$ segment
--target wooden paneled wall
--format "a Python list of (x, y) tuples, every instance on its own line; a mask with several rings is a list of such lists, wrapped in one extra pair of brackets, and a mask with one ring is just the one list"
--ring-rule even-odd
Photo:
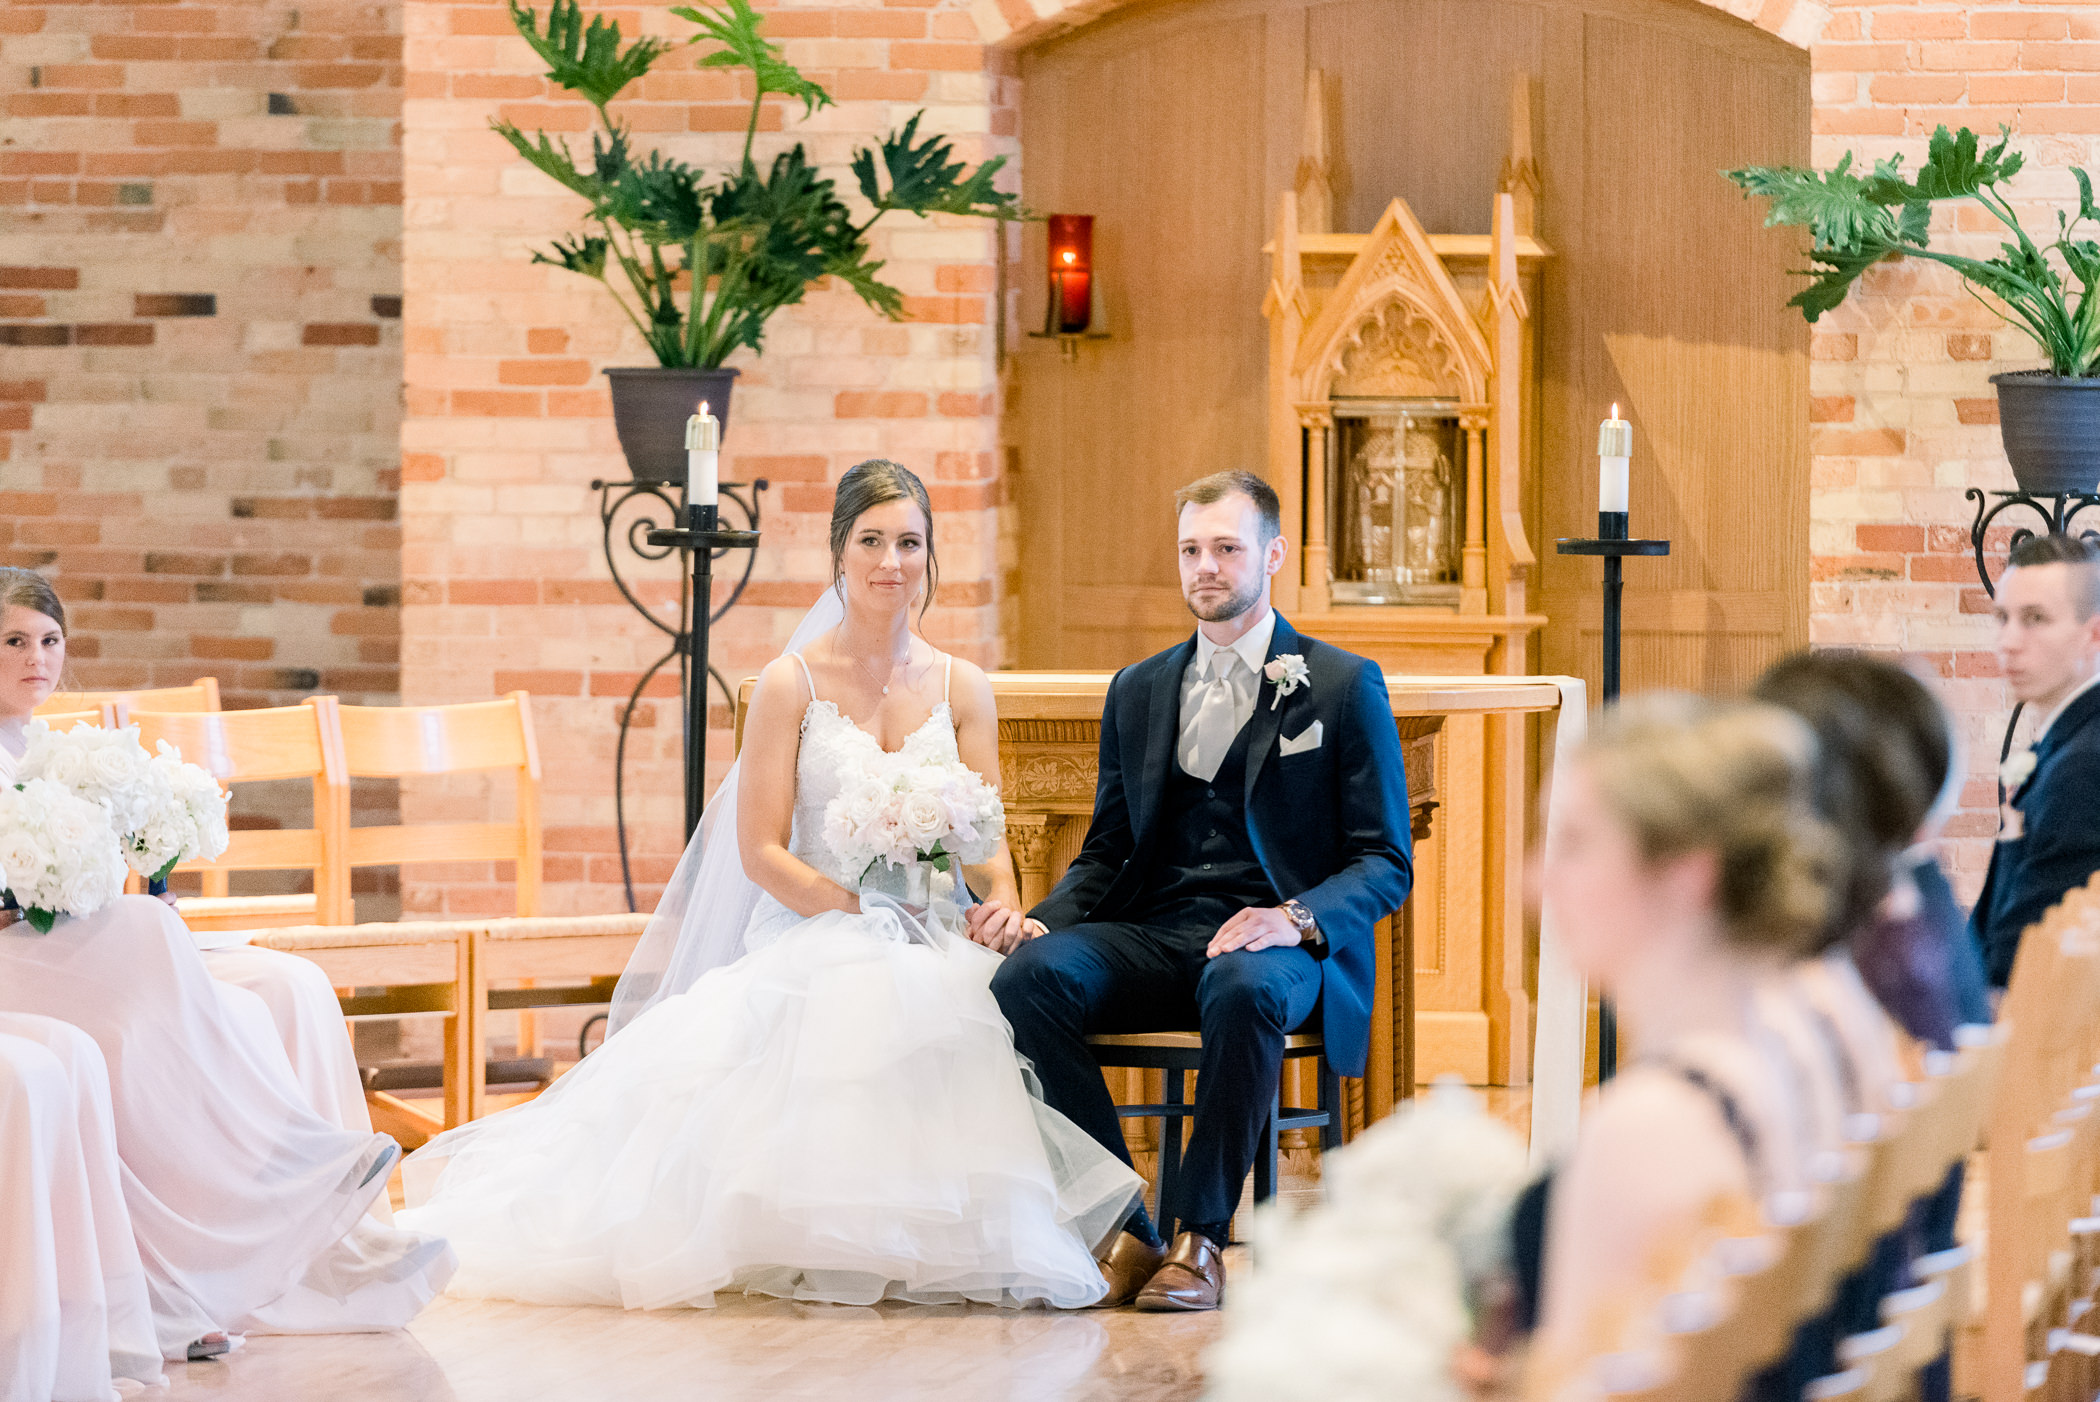
[[(1541, 559), (1531, 606), (1552, 618), (1533, 668), (1597, 676), (1597, 563), (1552, 555), (1554, 537), (1595, 533), (1595, 425), (1615, 399), (1635, 423), (1634, 529), (1677, 541), (1672, 558), (1628, 565), (1626, 684), (1719, 687), (1738, 685), (1774, 654), (1807, 641), (1807, 335), (1785, 302), (1798, 256), (1717, 173), (1727, 165), (1808, 159), (1807, 55), (1715, 10), (1659, 0), (1192, 0), (1134, 7), (1022, 55), (1022, 186), (1035, 209), (1096, 214), (1096, 263), (1111, 335), (1064, 361), (1053, 343), (1023, 339), (1011, 362), (1006, 430), (1019, 514), (1017, 661), (1028, 667), (1116, 667), (1169, 644), (1190, 628), (1175, 585), (1171, 491), (1209, 470), (1262, 465), (1266, 211), (1295, 179), (1309, 67), (1330, 73), (1339, 229), (1364, 231), (1392, 196), (1405, 197), (1430, 232), (1485, 233), (1509, 140), (1511, 76), (1533, 73), (1541, 237), (1554, 251), (1543, 267), (1536, 316), (1538, 441), (1526, 444), (1528, 514)], [(1041, 230), (1031, 227), (1012, 279), (1022, 330), (1041, 325)]]

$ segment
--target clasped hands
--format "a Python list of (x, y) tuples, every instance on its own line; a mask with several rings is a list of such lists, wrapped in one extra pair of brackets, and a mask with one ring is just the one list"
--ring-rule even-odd
[[(1254, 951), (1268, 948), (1295, 947), (1303, 941), (1301, 932), (1280, 907), (1245, 908), (1227, 919), (1207, 946), (1206, 955), (1212, 958), (1234, 950)], [(1025, 941), (1047, 933), (1044, 925), (993, 897), (971, 907), (967, 913), (967, 935), (972, 940), (1002, 954), (1010, 953)]]

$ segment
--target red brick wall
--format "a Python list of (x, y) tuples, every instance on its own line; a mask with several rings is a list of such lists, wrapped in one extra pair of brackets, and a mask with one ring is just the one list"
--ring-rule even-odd
[(400, 30), (394, 5), (302, 3), (11, 4), (0, 12), (7, 140), (0, 147), (0, 559), (51, 571), (73, 610), (72, 684), (92, 688), (170, 684), (215, 674), (230, 705), (282, 703), (321, 689), (358, 701), (398, 694), (399, 170)]
[[(1964, 490), (2012, 488), (1998, 433), (1991, 373), (2043, 363), (2032, 342), (1977, 302), (1949, 272), (1935, 265), (1908, 260), (1878, 268), (1851, 302), (1821, 323), (1813, 341), (1813, 631), (1816, 642), (1905, 650), (1932, 668), (1969, 744), (1970, 776), (1947, 845), (1964, 896), (1979, 888), (1995, 825), (1994, 769), (2010, 703), (1991, 652), (1992, 626), (1969, 543), (1974, 510)], [(1849, 149), (1869, 160), (1901, 152), (1915, 168), (1934, 126), (2011, 127), (2030, 164), (2013, 186), (2030, 233), (2054, 232), (2056, 210), (2076, 203), (2069, 166), (2094, 167), (2094, 133), (2100, 133), (2100, 7), (2033, 0), (2008, 5), (1838, 4), (1812, 50), (1815, 160), (1827, 166)], [(1980, 210), (1967, 210), (1957, 228), (1950, 212), (1934, 236), (1951, 249), (1988, 257), (2001, 238)], [(1992, 574), (2002, 567), (2008, 524), (1990, 542)]]

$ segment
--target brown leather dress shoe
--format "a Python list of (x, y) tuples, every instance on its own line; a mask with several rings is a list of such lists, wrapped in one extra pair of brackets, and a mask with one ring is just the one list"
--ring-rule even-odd
[(1185, 1230), (1176, 1237), (1165, 1261), (1135, 1298), (1136, 1309), (1147, 1312), (1186, 1312), (1215, 1310), (1220, 1304), (1225, 1282), (1225, 1273), (1220, 1249), (1205, 1235)]
[(1109, 1292), (1090, 1308), (1118, 1308), (1129, 1305), (1167, 1258), (1164, 1248), (1149, 1246), (1128, 1231), (1119, 1234), (1108, 1259), (1100, 1264)]

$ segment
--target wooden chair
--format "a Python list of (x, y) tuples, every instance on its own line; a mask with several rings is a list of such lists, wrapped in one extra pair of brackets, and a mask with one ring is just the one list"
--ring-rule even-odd
[[(1917, 1198), (1935, 1190), (1974, 1144), (2004, 1068), (2009, 1029), (1975, 1030), (1958, 1053), (1928, 1057), (1928, 1075), (1907, 1111), (1879, 1116), (1876, 1137), (1851, 1149), (1844, 1172), (1821, 1186), (1813, 1215), (1795, 1224), (1743, 1223), (1743, 1210), (1716, 1213), (1706, 1237), (1663, 1252), (1642, 1297), (1599, 1313), (1599, 1353), (1584, 1363), (1536, 1359), (1524, 1393), (1540, 1399), (1581, 1391), (1623, 1402), (1685, 1402), (1735, 1398), (1750, 1377), (1788, 1354), (1797, 1327), (1827, 1310), (1839, 1284), (1863, 1262), (1879, 1236), (1900, 1224)], [(1938, 1356), (1967, 1313), (1971, 1254), (1965, 1246), (1914, 1263), (1915, 1282), (1881, 1301), (1882, 1327), (1839, 1341), (1840, 1372), (1814, 1381), (1803, 1395), (1821, 1401), (1891, 1402), (1916, 1395), (1918, 1369)], [(1620, 1354), (1603, 1352), (1630, 1337), (1636, 1345)], [(1696, 1287), (1672, 1290), (1670, 1284), (1690, 1278)]]
[(1986, 1280), (1981, 1386), (1987, 1402), (2016, 1402), (2039, 1388), (2062, 1392), (2091, 1367), (2078, 1340), (2092, 1306), (2093, 1272), (2088, 1250), (2094, 1188), (2100, 1185), (2100, 1116), (2092, 1112), (2100, 1087), (2095, 1084), (2095, 1013), (2100, 1010), (2100, 877), (2072, 893), (2024, 934), (1999, 1021), (2010, 1031), (2001, 1093), (1990, 1109), (1989, 1128)]
[(215, 678), (206, 677), (186, 686), (165, 688), (104, 691), (54, 692), (36, 712), (41, 717), (47, 711), (77, 711), (93, 709), (107, 704), (118, 703), (129, 709), (167, 713), (214, 712), (221, 709), (218, 684)]
[(104, 728), (117, 728), (122, 722), (118, 705), (106, 702), (97, 707), (63, 711), (47, 711), (40, 708), (33, 718), (44, 723), (55, 731), (66, 731), (81, 723)]
[[(214, 862), (189, 862), (176, 869), (202, 873), (204, 896), (181, 901), (182, 919), (196, 930), (236, 930), (310, 924), (345, 925), (352, 919), (345, 843), (348, 824), (348, 782), (334, 697), (319, 697), (297, 706), (237, 711), (173, 713), (136, 711), (131, 715), (149, 752), (166, 739), (190, 762), (201, 765), (225, 784), (305, 778), (312, 786), (313, 827), (303, 829), (234, 831), (227, 852)], [(227, 895), (228, 872), (301, 869), (312, 873), (312, 894), (235, 897)]]
[(483, 984), (477, 978), (475, 958), (480, 925), (457, 922), (402, 922), (282, 928), (258, 932), (251, 943), (310, 959), (328, 975), (349, 1018), (444, 1015), (443, 1114), (439, 1119), (388, 1093), (366, 1090), (375, 1126), (413, 1150), (438, 1131), (470, 1120), (482, 1113), (484, 1078), (473, 1049), (480, 1046)]
[(347, 861), (350, 868), (422, 862), (503, 861), (515, 864), (516, 916), (529, 917), (540, 914), (541, 859), (540, 773), (527, 693), (518, 690), (497, 701), (414, 707), (336, 706), (345, 764), (350, 778), (403, 778), (501, 770), (513, 774), (516, 786), (515, 820), (507, 823), (441, 823), (353, 827), (348, 831)]
[[(1120, 1118), (1157, 1118), (1161, 1123), (1155, 1216), (1160, 1232), (1170, 1240), (1179, 1228), (1175, 1219), (1163, 1213), (1178, 1182), (1182, 1149), (1182, 1122), (1195, 1113), (1187, 1092), (1187, 1078), (1198, 1071), (1202, 1052), (1201, 1033), (1190, 1031), (1092, 1035), (1086, 1040), (1096, 1060), (1103, 1068), (1136, 1068), (1162, 1071), (1164, 1078), (1163, 1102), (1117, 1106)], [(1253, 1168), (1255, 1202), (1265, 1202), (1274, 1196), (1278, 1177), (1281, 1132), (1292, 1128), (1317, 1128), (1322, 1151), (1338, 1148), (1342, 1141), (1342, 1098), (1339, 1078), (1324, 1057), (1324, 1038), (1316, 1032), (1288, 1034), (1283, 1055), (1286, 1067), (1294, 1060), (1314, 1058), (1317, 1064), (1317, 1104), (1307, 1109), (1282, 1106), (1280, 1083), (1274, 1094)]]

